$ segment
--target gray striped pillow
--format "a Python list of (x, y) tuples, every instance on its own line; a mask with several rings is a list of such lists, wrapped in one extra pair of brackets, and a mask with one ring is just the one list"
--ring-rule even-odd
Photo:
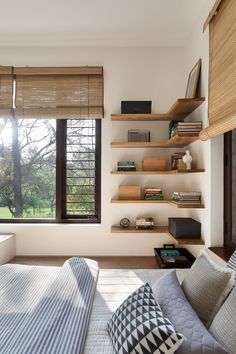
[(183, 282), (182, 287), (187, 298), (190, 303), (200, 318), (207, 328), (209, 327), (215, 315), (231, 290), (234, 284), (234, 271), (225, 267), (220, 267), (211, 260), (206, 252), (203, 252), (196, 260), (191, 268), (187, 272)]
[(236, 282), (236, 252), (235, 250), (228, 262), (227, 267), (233, 269), (235, 272), (235, 284)]
[(209, 331), (216, 339), (220, 343), (227, 349), (229, 354), (236, 354), (236, 287), (235, 287), (216, 315), (210, 327)]

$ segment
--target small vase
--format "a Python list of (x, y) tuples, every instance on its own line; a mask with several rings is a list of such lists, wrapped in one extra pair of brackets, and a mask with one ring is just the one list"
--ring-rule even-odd
[(191, 156), (189, 151), (187, 150), (185, 155), (183, 156), (183, 160), (187, 167), (186, 168), (187, 170), (191, 170), (191, 168), (192, 156)]

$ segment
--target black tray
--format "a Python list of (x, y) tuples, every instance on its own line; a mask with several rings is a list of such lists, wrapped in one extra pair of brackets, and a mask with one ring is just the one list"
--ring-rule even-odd
[[(155, 256), (157, 263), (160, 268), (164, 268), (168, 269), (175, 268), (190, 268), (194, 262), (196, 258), (185, 248), (176, 248), (174, 244), (165, 244), (164, 243), (163, 248), (155, 248), (154, 250)], [(174, 249), (178, 250), (181, 256), (184, 256), (188, 259), (185, 261), (177, 261), (174, 263), (164, 262), (161, 256), (160, 251), (162, 250), (166, 250), (168, 249)]]

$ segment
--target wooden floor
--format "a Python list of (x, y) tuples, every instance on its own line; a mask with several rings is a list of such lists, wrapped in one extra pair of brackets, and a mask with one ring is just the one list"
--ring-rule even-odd
[[(133, 256), (102, 256), (96, 257), (90, 256), (92, 257), (86, 257), (97, 261), (101, 269), (154, 269), (158, 268), (156, 261), (154, 256), (147, 256), (143, 257)], [(54, 266), (61, 266), (70, 256), (17, 256), (7, 263), (23, 264), (26, 265), (33, 265)]]

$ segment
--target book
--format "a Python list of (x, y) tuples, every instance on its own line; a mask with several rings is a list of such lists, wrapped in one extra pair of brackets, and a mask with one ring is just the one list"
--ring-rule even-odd
[(120, 161), (116, 163), (118, 164), (116, 165), (121, 166), (135, 166), (135, 162), (129, 161)]

